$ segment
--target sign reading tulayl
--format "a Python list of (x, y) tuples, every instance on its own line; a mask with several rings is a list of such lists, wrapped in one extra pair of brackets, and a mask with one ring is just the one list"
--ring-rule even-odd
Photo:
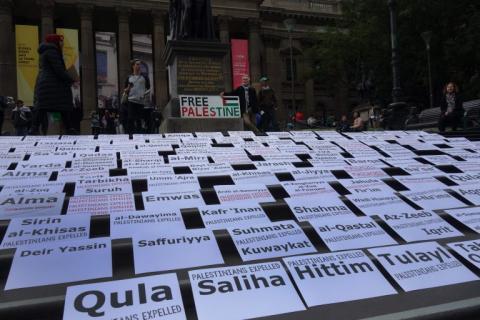
[(316, 250), (303, 231), (294, 221), (284, 221), (275, 223), (229, 228), (228, 230), (240, 255), (244, 261), (248, 261), (262, 259), (277, 257), (281, 257), (299, 254), (316, 252)]
[(142, 319), (185, 320), (186, 317), (178, 281), (176, 274), (171, 273), (139, 278), (81, 285), (69, 287), (66, 294), (63, 319), (66, 320), (86, 320), (97, 319), (101, 320), (122, 319)]
[(478, 277), (469, 270), (455, 258), (444, 248), (435, 242), (420, 243), (369, 249), (369, 250), (377, 259), (398, 284), (406, 291), (410, 291), (478, 280)]
[(255, 264), (220, 268), (189, 271), (189, 275), (198, 318), (200, 320), (234, 320), (247, 319), (305, 310), (305, 307), (298, 296), (286, 272), (278, 261), (269, 263)]
[(322, 254), (292, 257), (283, 259), (291, 273), (293, 278), (306, 302), (309, 307), (327, 304), (395, 294), (397, 293), (382, 275), (370, 259), (361, 251), (346, 251), (348, 252)]
[(180, 55), (177, 58), (177, 74), (178, 94), (217, 94), (223, 90), (224, 84), (224, 80), (223, 61), (222, 57), (195, 56), (191, 55), (188, 56)]
[(180, 114), (181, 118), (212, 118), (216, 119), (229, 118), (240, 118), (241, 114), (240, 109), (239, 97), (235, 97), (205, 96), (179, 96), (180, 102)]

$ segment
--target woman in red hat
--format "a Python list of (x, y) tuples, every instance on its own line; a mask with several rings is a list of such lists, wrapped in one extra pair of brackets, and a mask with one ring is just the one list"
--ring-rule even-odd
[(73, 100), (71, 88), (72, 84), (79, 80), (73, 78), (67, 71), (65, 65), (62, 51), (63, 47), (63, 36), (55, 34), (50, 34), (45, 37), (45, 42), (41, 44), (38, 50), (40, 57), (40, 71), (36, 81), (34, 101), (34, 107), (36, 112), (32, 126), (32, 134), (37, 134), (41, 120), (45, 117), (47, 112), (60, 112), (65, 129), (68, 134), (74, 133), (70, 121), (70, 115), (73, 109)]

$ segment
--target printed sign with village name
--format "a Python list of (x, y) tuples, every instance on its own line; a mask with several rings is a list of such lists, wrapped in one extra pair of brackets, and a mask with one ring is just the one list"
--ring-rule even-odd
[(243, 260), (246, 261), (288, 256), (298, 254), (317, 252), (316, 250), (301, 228), (294, 221), (283, 221), (274, 223), (253, 225), (249, 226), (231, 227), (228, 230), (239, 253)]
[(345, 251), (345, 252), (321, 254), (283, 258), (293, 278), (306, 302), (309, 307), (321, 305), (363, 299), (374, 297), (396, 294), (395, 290), (382, 275), (370, 259), (361, 251)]
[(427, 242), (423, 243), (419, 243), (370, 249), (369, 250), (376, 258), (392, 277), (406, 292), (410, 291), (478, 280), (479, 278), (468, 269), (460, 262), (446, 249), (435, 242)]
[(180, 108), (180, 114), (181, 118), (199, 118), (210, 119), (233, 118), (241, 118), (240, 103), (238, 97), (223, 96), (225, 97), (217, 96), (187, 96), (183, 95), (179, 96)]
[(194, 298), (197, 315), (199, 320), (235, 320), (248, 319), (305, 310), (305, 307), (297, 293), (289, 277), (279, 261), (269, 263), (255, 264), (189, 271), (189, 276)]
[(284, 199), (287, 203), (298, 221), (308, 221), (314, 219), (321, 219), (329, 217), (342, 217), (340, 216), (356, 217), (354, 213), (336, 196), (324, 197), (326, 196), (311, 196), (309, 197), (302, 197), (286, 198)]
[(158, 275), (115, 281), (88, 284), (68, 287), (66, 295), (63, 316), (63, 320), (89, 320), (96, 319), (101, 320), (124, 319), (145, 319), (186, 320), (186, 316), (179, 285), (176, 273)]
[(258, 224), (263, 223), (267, 223), (271, 222), (259, 205), (252, 204), (247, 201), (244, 203), (240, 202), (226, 206), (224, 205), (211, 205), (198, 207), (199, 212), (206, 228), (209, 229), (222, 229), (234, 226)]
[(468, 241), (453, 243), (449, 243), (448, 246), (459, 254), (468, 261), (474, 265), (480, 270), (480, 240), (471, 240), (473, 241)]
[(465, 225), (480, 234), (480, 207), (475, 207), (473, 208), (467, 208), (447, 210), (445, 211), (451, 216)]

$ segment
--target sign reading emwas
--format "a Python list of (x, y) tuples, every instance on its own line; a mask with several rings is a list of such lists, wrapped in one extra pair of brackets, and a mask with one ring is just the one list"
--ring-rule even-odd
[(179, 96), (180, 102), (180, 112), (181, 118), (219, 118), (217, 119), (226, 118), (240, 118), (241, 116), (239, 99), (238, 97), (202, 96)]

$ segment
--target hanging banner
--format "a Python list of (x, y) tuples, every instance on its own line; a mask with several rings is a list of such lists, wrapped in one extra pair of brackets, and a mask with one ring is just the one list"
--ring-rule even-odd
[(95, 36), (96, 42), (96, 58), (97, 80), (97, 92), (98, 106), (100, 109), (111, 108), (118, 108), (119, 104), (118, 91), (118, 68), (117, 63), (118, 59), (117, 54), (117, 49), (116, 34), (109, 32), (96, 32)]
[(38, 26), (16, 25), (15, 27), (16, 43), (16, 55), (17, 77), (17, 94), (18, 98), (24, 101), (25, 105), (33, 107), (34, 91), (36, 80), (39, 70), (39, 56), (37, 51), (39, 42)]
[(233, 88), (239, 87), (242, 83), (242, 77), (245, 75), (249, 75), (250, 72), (249, 67), (249, 53), (248, 40), (238, 39), (232, 39), (231, 42), (232, 64), (232, 68)]
[[(80, 65), (79, 45), (78, 34), (78, 30), (74, 29), (69, 29), (57, 28), (56, 33), (64, 36), (64, 41), (63, 54), (66, 68), (71, 75), (79, 75)], [(81, 108), (81, 94), (80, 83), (74, 83), (72, 86), (72, 91), (73, 101), (75, 108)]]

